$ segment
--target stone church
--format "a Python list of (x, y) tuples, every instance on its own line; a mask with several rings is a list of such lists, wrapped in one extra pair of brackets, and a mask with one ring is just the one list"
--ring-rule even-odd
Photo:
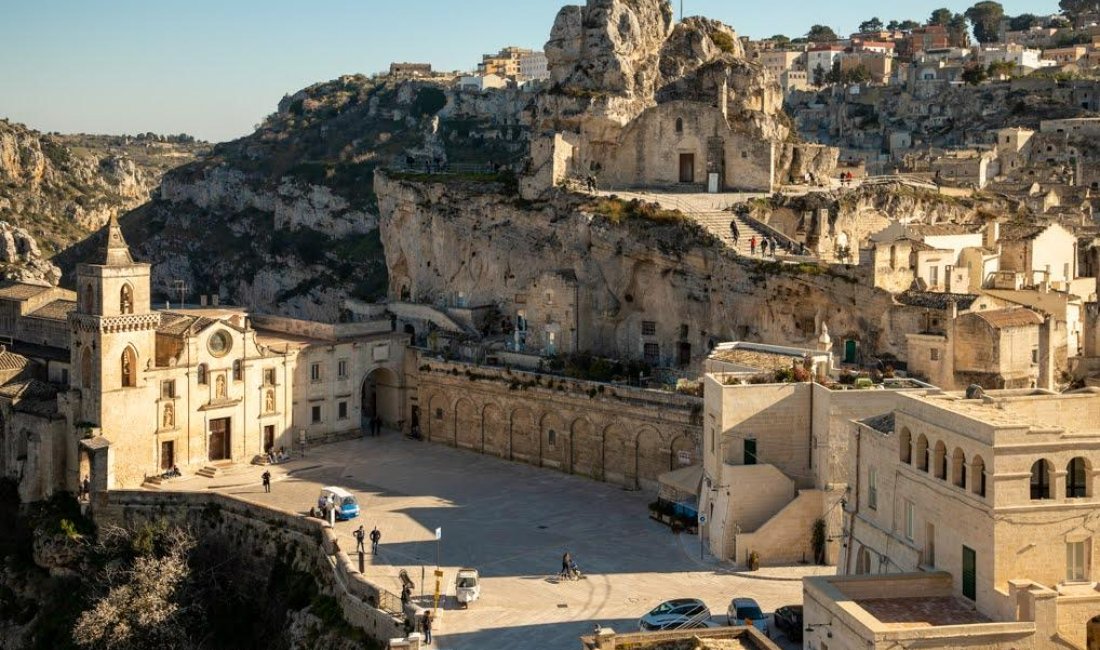
[(94, 489), (133, 488), (176, 467), (185, 472), (215, 472), (225, 463), (250, 463), (273, 450), (360, 432), (363, 422), (376, 415), (393, 427), (402, 423), (405, 334), (396, 334), (390, 320), (331, 324), (307, 322), (216, 306), (157, 310), (151, 305), (151, 265), (134, 261), (116, 220), (106, 226), (105, 243), (94, 259), (77, 267), (77, 292), (19, 284), (0, 287), (0, 335), (5, 344), (0, 361), (0, 475), (18, 480), (23, 499), (39, 499), (61, 489), (73, 490), (88, 476)]

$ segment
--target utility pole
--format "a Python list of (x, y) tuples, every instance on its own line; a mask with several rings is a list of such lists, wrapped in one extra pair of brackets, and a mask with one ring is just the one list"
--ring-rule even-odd
[(685, 0), (680, 0), (680, 22), (683, 22), (684, 16), (684, 12), (683, 1)]

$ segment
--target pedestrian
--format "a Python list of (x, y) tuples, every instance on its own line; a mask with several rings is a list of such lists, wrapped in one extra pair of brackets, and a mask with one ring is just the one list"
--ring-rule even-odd
[(408, 584), (404, 584), (402, 588), (401, 594), (402, 610), (404, 611), (408, 606), (411, 600), (411, 588)]
[(567, 550), (563, 555), (562, 560), (562, 567), (561, 571), (560, 576), (564, 579), (569, 577), (570, 568), (572, 564), (572, 559), (570, 554)]
[(761, 238), (760, 244), (761, 252), (761, 257), (766, 257), (768, 248), (768, 240), (765, 238)]
[(365, 553), (365, 543), (366, 533), (364, 528), (362, 525), (353, 533), (357, 543), (356, 547), (356, 551), (361, 553)]
[(422, 623), (423, 632), (426, 644), (430, 645), (432, 641), (432, 610), (429, 609), (424, 612)]
[(755, 234), (750, 240), (750, 252), (753, 256), (754, 255), (756, 254), (756, 250), (757, 240), (755, 236)]
[(381, 538), (381, 534), (376, 525), (370, 533), (370, 539), (372, 543), (372, 549), (371, 551), (372, 555), (377, 555), (377, 549)]
[(262, 483), (266, 493), (271, 493), (271, 476), (270, 472), (265, 470), (262, 476)]
[(739, 241), (739, 231), (737, 226), (736, 221), (731, 221), (730, 224), (731, 235), (733, 240), (734, 240), (735, 244)]
[(86, 499), (90, 499), (90, 480), (89, 476), (85, 476), (82, 481), (80, 489), (82, 498)]

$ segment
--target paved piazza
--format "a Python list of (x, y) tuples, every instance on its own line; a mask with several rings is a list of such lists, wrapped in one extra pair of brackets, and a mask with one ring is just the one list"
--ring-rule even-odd
[[(769, 612), (780, 605), (801, 602), (801, 576), (833, 572), (828, 568), (802, 567), (738, 572), (709, 558), (701, 561), (697, 536), (675, 534), (647, 517), (648, 494), (425, 442), (417, 442), (388, 431), (380, 438), (367, 438), (308, 449), (305, 457), (273, 468), (273, 493), (265, 494), (260, 485), (260, 467), (237, 468), (210, 481), (190, 479), (172, 483), (172, 489), (198, 490), (212, 489), (289, 510), (308, 511), (323, 485), (338, 484), (357, 494), (364, 514), (357, 520), (336, 525), (347, 549), (355, 549), (352, 532), (358, 525), (378, 526), (383, 535), (378, 558), (368, 557), (368, 577), (399, 594), (398, 570), (405, 568), (419, 584), (422, 565), (426, 571), (429, 594), (434, 585), (432, 575), (437, 551), (434, 530), (442, 526), (441, 562), (446, 572), (444, 590), (453, 596), (454, 570), (460, 566), (476, 567), (482, 575), (482, 599), (462, 611), (448, 597), (438, 619), (436, 647), (448, 649), (537, 648), (548, 650), (577, 650), (579, 637), (599, 623), (623, 631), (634, 631), (638, 617), (663, 600), (675, 597), (702, 597), (722, 623), (731, 596), (752, 596)], [(577, 582), (556, 583), (562, 553), (568, 549), (588, 578)]]

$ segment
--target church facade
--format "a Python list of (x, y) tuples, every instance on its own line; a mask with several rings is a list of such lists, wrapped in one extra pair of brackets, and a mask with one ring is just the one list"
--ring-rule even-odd
[[(395, 333), (390, 321), (326, 324), (255, 314), (235, 308), (152, 309), (151, 265), (134, 261), (117, 222), (107, 225), (106, 243), (95, 259), (77, 267), (77, 295), (51, 288), (25, 289), (23, 284), (0, 289), (0, 314), (9, 313), (4, 355), (26, 364), (0, 390), (0, 473), (19, 481), (23, 499), (41, 498), (61, 489), (73, 490), (87, 476), (95, 489), (134, 487), (175, 468), (187, 473), (261, 459), (270, 450), (297, 448), (300, 444), (356, 434), (375, 415), (391, 426), (401, 426), (404, 397), (402, 364), (407, 335)], [(27, 341), (28, 322), (44, 315), (4, 296), (36, 293), (63, 292), (45, 313), (56, 332), (51, 340)]]

